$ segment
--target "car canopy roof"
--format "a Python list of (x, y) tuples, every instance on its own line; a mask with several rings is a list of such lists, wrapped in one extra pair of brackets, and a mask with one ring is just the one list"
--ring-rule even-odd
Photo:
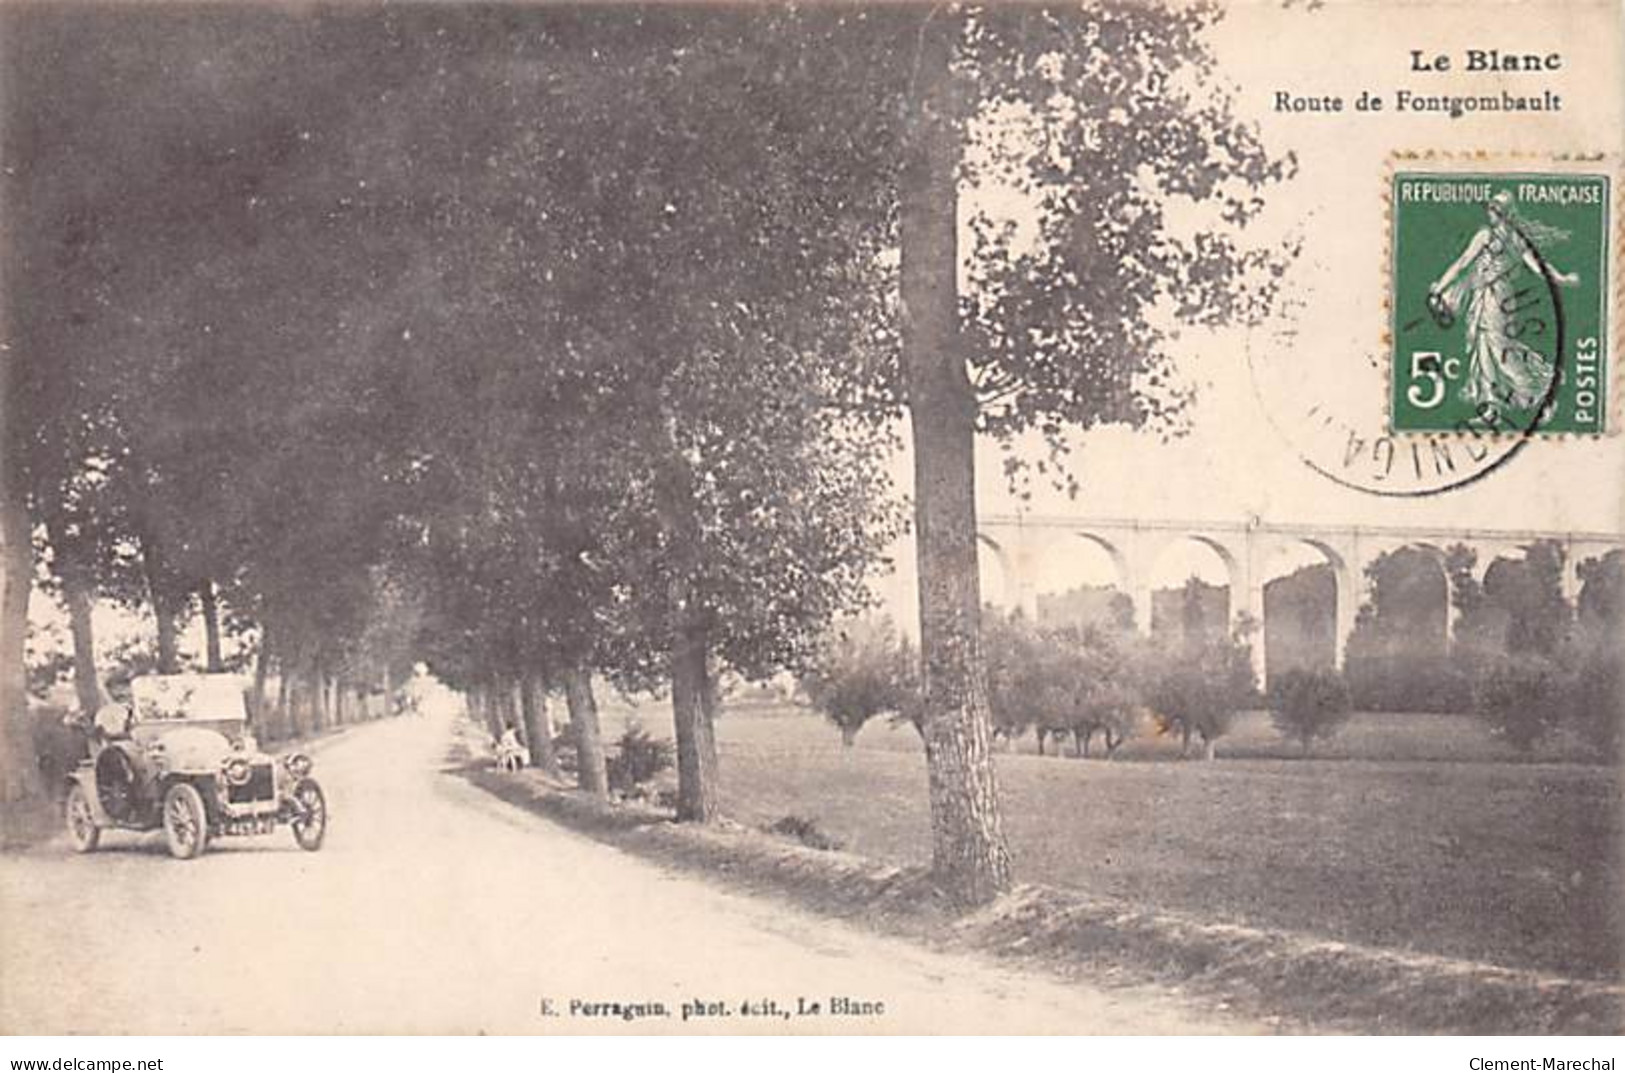
[(143, 722), (242, 721), (245, 717), (243, 682), (236, 674), (187, 674), (142, 676), (132, 680), (131, 685), (137, 720)]

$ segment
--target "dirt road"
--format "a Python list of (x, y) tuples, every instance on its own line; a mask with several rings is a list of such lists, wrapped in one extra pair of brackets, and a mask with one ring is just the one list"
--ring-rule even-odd
[[(196, 862), (169, 860), (159, 836), (109, 835), (98, 853), (74, 857), (63, 840), (0, 861), (0, 1028), (9, 1033), (181, 1033), (952, 1032), (1247, 1032), (1264, 1027), (1195, 1011), (1176, 998), (1144, 991), (1105, 991), (1020, 975), (980, 960), (929, 952), (662, 869), (503, 804), (439, 770), (450, 728), (444, 720), (404, 718), (354, 729), (320, 753), (316, 772), (328, 790), (333, 820), (326, 847), (316, 855), (298, 851), (286, 830), (264, 838), (220, 840)], [(726, 1012), (683, 1020), (685, 1002)]]

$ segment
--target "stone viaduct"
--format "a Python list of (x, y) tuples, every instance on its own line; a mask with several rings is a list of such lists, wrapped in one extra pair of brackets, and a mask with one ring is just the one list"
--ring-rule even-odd
[[(1137, 629), (1150, 631), (1154, 572), (1164, 552), (1184, 539), (1210, 548), (1228, 571), (1231, 619), (1246, 613), (1261, 625), (1264, 621), (1264, 589), (1272, 559), (1285, 549), (1302, 545), (1315, 551), (1332, 569), (1336, 595), (1335, 652), (1339, 665), (1364, 595), (1364, 567), (1379, 555), (1407, 546), (1433, 553), (1442, 565), (1446, 547), (1461, 543), (1478, 551), (1475, 569), (1480, 579), (1497, 557), (1517, 557), (1531, 544), (1552, 540), (1564, 550), (1563, 591), (1572, 602), (1579, 590), (1578, 566), (1582, 562), (1625, 546), (1625, 535), (1604, 533), (1521, 529), (1494, 530), (1267, 522), (1254, 517), (1244, 521), (1162, 520), (997, 514), (979, 519), (979, 538), (995, 557), (1002, 572), (1007, 599), (1036, 619), (1038, 594), (1034, 579), (1042, 564), (1076, 552), (1081, 541), (1102, 548), (1116, 568), (1118, 590), (1132, 598)], [(1264, 671), (1264, 645), (1261, 638), (1254, 645), (1254, 659), (1261, 677)]]

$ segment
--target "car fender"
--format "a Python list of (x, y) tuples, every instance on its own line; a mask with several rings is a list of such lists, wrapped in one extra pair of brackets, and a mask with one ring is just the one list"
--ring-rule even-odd
[(64, 801), (68, 791), (76, 786), (84, 790), (92, 816), (98, 827), (113, 827), (118, 825), (104, 810), (96, 785), (94, 768), (91, 763), (85, 762), (64, 777), (62, 786)]

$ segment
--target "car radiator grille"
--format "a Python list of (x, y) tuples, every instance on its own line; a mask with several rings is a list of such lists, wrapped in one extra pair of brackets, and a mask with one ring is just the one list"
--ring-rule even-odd
[(273, 772), (271, 763), (253, 765), (248, 781), (241, 785), (228, 785), (227, 800), (231, 803), (244, 803), (267, 800), (274, 796)]

